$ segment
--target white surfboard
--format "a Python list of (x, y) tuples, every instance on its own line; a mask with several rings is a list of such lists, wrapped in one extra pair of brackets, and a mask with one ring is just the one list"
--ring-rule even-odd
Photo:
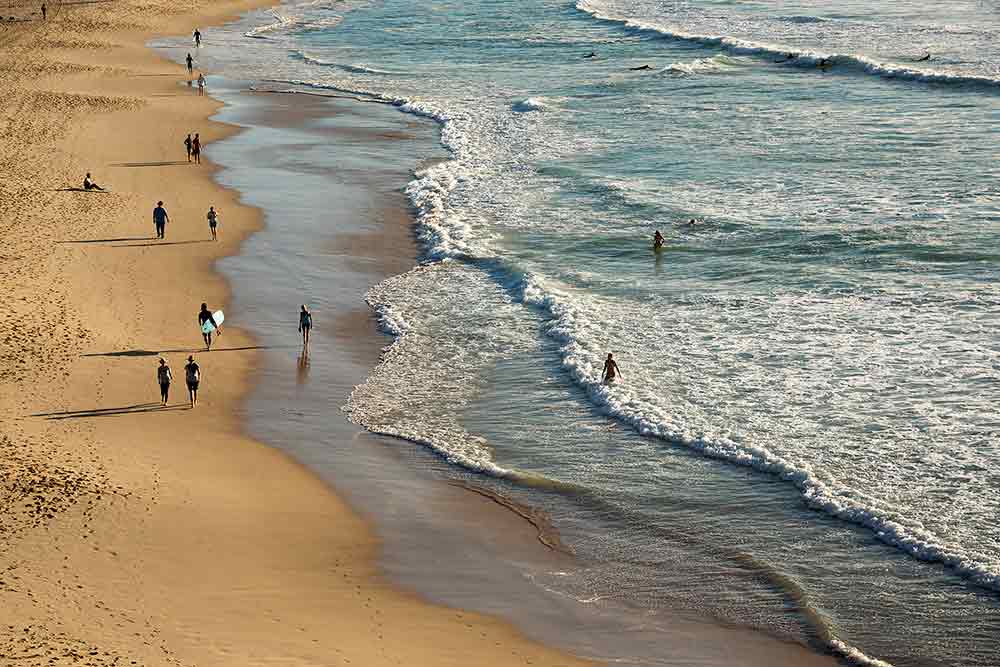
[[(214, 332), (217, 326), (213, 326), (212, 321), (208, 319), (201, 327), (203, 334), (208, 334)], [(224, 312), (220, 310), (213, 313), (213, 317), (216, 323), (220, 326), (224, 321)]]

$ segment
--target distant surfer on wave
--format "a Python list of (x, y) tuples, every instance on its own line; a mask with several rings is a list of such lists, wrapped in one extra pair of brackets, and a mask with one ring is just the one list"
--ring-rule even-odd
[(604, 365), (603, 376), (603, 384), (610, 384), (623, 377), (617, 364), (613, 358), (613, 354), (609, 352)]
[(658, 250), (663, 248), (665, 240), (659, 230), (656, 230), (653, 239), (654, 243), (653, 244), (654, 250)]
[(777, 64), (781, 64), (789, 62), (798, 58), (798, 53), (791, 53), (786, 54), (785, 58), (783, 60), (773, 61)]
[(593, 51), (583, 57), (587, 59), (596, 58), (597, 56), (596, 52), (593, 52)]
[[(215, 320), (212, 313), (207, 307), (207, 303), (202, 303), (200, 311), (198, 315), (198, 320), (199, 326), (203, 326), (207, 322), (211, 322), (214, 329), (221, 337), (221, 328)], [(212, 341), (212, 331), (203, 334), (203, 338), (206, 345), (206, 350), (210, 349)]]
[(832, 60), (828, 56), (820, 59), (817, 63), (817, 67), (825, 70), (830, 68), (833, 64)]
[(653, 67), (647, 64), (641, 66), (629, 68), (631, 72), (632, 71), (640, 71), (651, 70), (654, 68)]
[(931, 60), (932, 57), (930, 52), (927, 52), (924, 56), (915, 60), (915, 62), (923, 62)]

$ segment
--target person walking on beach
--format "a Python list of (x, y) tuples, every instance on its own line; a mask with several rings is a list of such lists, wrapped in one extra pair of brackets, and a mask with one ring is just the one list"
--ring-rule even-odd
[(188, 362), (185, 366), (185, 376), (191, 408), (195, 407), (197, 400), (197, 394), (201, 378), (200, 373), (200, 368), (194, 360), (192, 355), (188, 357)]
[(83, 186), (84, 190), (91, 191), (89, 190), (106, 191), (101, 187), (92, 180), (91, 173), (87, 171), (85, 178), (83, 182)]
[(217, 241), (217, 226), (218, 218), (217, 213), (214, 209), (214, 206), (210, 206), (207, 216), (211, 237), (213, 241)]
[(172, 379), (171, 371), (164, 358), (160, 358), (157, 370), (157, 381), (160, 389), (161, 405), (167, 406), (169, 390)]
[(201, 34), (198, 28), (195, 28), (194, 33), (193, 31), (193, 36), (196, 46), (196, 47), (200, 47), (201, 39)]
[[(221, 330), (220, 326), (215, 320), (212, 313), (207, 307), (207, 303), (202, 303), (198, 316), (198, 320), (199, 326), (204, 327), (206, 322), (210, 322), (212, 326), (219, 336), (221, 336)], [(206, 350), (210, 349), (212, 341), (212, 330), (205, 333), (203, 328), (203, 339), (206, 345)]]
[(187, 67), (189, 74), (193, 74), (193, 59), (190, 53), (188, 53), (186, 57), (186, 61)]
[(46, 4), (43, 3), (41, 6), (41, 12), (43, 17), (43, 21), (47, 19), (47, 8)]
[(200, 154), (201, 148), (200, 135), (196, 133), (192, 141), (192, 153), (195, 163), (200, 164)]
[(613, 357), (612, 353), (608, 353), (608, 355), (604, 365), (603, 376), (603, 384), (610, 384), (614, 382), (619, 378), (623, 379), (619, 368)]
[(188, 162), (191, 162), (192, 158), (193, 142), (190, 132), (186, 138), (183, 142), (186, 148)]
[(165, 226), (169, 220), (168, 214), (163, 207), (163, 202), (158, 200), (157, 206), (153, 211), (153, 220), (156, 231), (156, 238), (161, 239), (165, 238)]
[(309, 342), (309, 337), (312, 325), (312, 317), (311, 313), (304, 304), (301, 307), (299, 322), (299, 330), (302, 334), (303, 338), (303, 345), (307, 346)]
[(203, 73), (199, 73), (198, 79), (197, 80), (199, 95), (204, 95), (206, 82), (205, 78)]

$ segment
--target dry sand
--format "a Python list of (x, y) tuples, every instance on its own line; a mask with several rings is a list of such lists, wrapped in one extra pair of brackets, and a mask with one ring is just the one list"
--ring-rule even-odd
[[(49, 4), (49, 20), (0, 25), (0, 88), (3, 129), (0, 145), (0, 504), (0, 664), (5, 665), (321, 665), (575, 664), (579, 661), (527, 640), (505, 622), (428, 604), (383, 583), (372, 566), (377, 546), (368, 527), (314, 476), (282, 455), (242, 436), (238, 413), (257, 354), (250, 336), (226, 327), (215, 351), (201, 354), (194, 316), (201, 301), (220, 308), (228, 298), (225, 284), (211, 270), (212, 259), (238, 250), (240, 240), (259, 225), (257, 214), (211, 181), (212, 165), (188, 166), (181, 142), (186, 133), (196, 131), (209, 143), (232, 129), (206, 120), (217, 104), (180, 84), (187, 73), (142, 46), (155, 33), (185, 33), (226, 17), (260, 2), (125, 0)], [(184, 406), (182, 366), (193, 353), (204, 371), (200, 404), (192, 411)], [(175, 376), (171, 407), (160, 410), (154, 377), (158, 356), (167, 357)], [(151, 209), (162, 198), (171, 218), (164, 243), (154, 240)], [(220, 243), (209, 242), (205, 213), (210, 204), (220, 210)], [(111, 193), (72, 192), (87, 171)], [(23, 5), (4, 13), (32, 18), (36, 8)]]

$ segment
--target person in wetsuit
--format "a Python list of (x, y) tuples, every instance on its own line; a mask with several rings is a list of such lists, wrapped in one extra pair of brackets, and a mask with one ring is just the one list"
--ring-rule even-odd
[(656, 251), (663, 248), (665, 240), (659, 230), (656, 230), (653, 238), (654, 244), (653, 246)]

